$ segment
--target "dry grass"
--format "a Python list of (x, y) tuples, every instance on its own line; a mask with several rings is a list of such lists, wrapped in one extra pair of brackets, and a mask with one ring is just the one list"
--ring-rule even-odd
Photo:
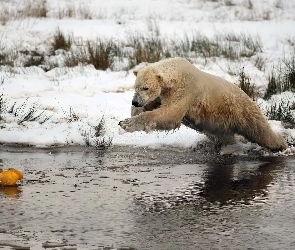
[(3, 3), (1, 3), (0, 7), (0, 23), (5, 26), (7, 22), (11, 20), (17, 20), (26, 18), (30, 17), (35, 18), (46, 18), (47, 16), (47, 0), (28, 0), (26, 1), (20, 1), (17, 6), (18, 7), (14, 7), (11, 5)]
[[(222, 34), (218, 33), (211, 38), (198, 33), (193, 34), (190, 38), (187, 34), (183, 37), (169, 40), (156, 35), (158, 31), (157, 25), (153, 25), (154, 29), (150, 35), (137, 34), (128, 36), (126, 41), (115, 41), (112, 39), (99, 39), (92, 41), (75, 40), (73, 36), (64, 34), (60, 29), (56, 30), (51, 43), (51, 55), (55, 55), (54, 51), (63, 50), (63, 65), (59, 64), (51, 63), (49, 69), (58, 66), (62, 66), (73, 67), (79, 65), (92, 64), (97, 69), (101, 70), (112, 69), (121, 70), (115, 63), (120, 62), (127, 62), (123, 69), (130, 69), (142, 62), (152, 63), (170, 57), (183, 57), (188, 59), (203, 58), (205, 63), (216, 60), (216, 58), (224, 58), (230, 61), (239, 61), (243, 58), (250, 59), (254, 57), (256, 67), (262, 70), (264, 66), (264, 60), (260, 54), (263, 51), (259, 36), (254, 36), (243, 34)], [(0, 50), (0, 65), (5, 65), (16, 66), (15, 62), (20, 63), (17, 66), (38, 66), (38, 63), (47, 65), (45, 55), (41, 55), (37, 58), (23, 58), (21, 51), (13, 50), (7, 52), (7, 50)]]
[(105, 70), (109, 68), (112, 69), (113, 64), (115, 58), (119, 56), (121, 52), (118, 46), (111, 40), (106, 41), (99, 39), (94, 42), (90, 41), (86, 41), (86, 43), (81, 43), (77, 46), (71, 50), (65, 56), (64, 64), (68, 67), (72, 67), (76, 66), (80, 64), (85, 64), (83, 65), (92, 64), (97, 69), (101, 70)]
[(238, 86), (253, 100), (255, 100), (256, 96), (255, 91), (255, 86), (251, 81), (250, 77), (245, 74), (244, 69), (243, 67), (239, 75), (239, 82)]
[(281, 121), (285, 123), (291, 124), (295, 124), (295, 120), (293, 114), (293, 113), (295, 109), (295, 103), (287, 100), (281, 100), (278, 102), (273, 103), (267, 111), (266, 116), (271, 120), (276, 120)]
[(23, 9), (19, 11), (19, 14), (22, 18), (27, 17), (42, 18), (46, 18), (47, 16), (47, 0), (38, 0), (40, 1), (28, 0), (30, 1), (26, 1), (26, 3)]
[(90, 7), (84, 6), (86, 5), (81, 5), (77, 7), (73, 5), (68, 4), (66, 7), (60, 8), (59, 8), (57, 16), (57, 18), (61, 19), (68, 18), (74, 18), (82, 20), (89, 20), (93, 19), (93, 14), (89, 8)]
[(106, 136), (106, 130), (105, 119), (103, 115), (98, 125), (94, 127), (95, 133), (93, 138), (93, 142), (95, 147), (100, 150), (102, 149), (106, 149), (112, 146), (112, 144), (113, 138), (109, 137)]
[(72, 40), (73, 40), (71, 36), (67, 36), (63, 33), (61, 32), (59, 28), (56, 31), (56, 32), (53, 37), (53, 41), (51, 45), (52, 45), (52, 50), (55, 51), (61, 49), (67, 51), (71, 48), (72, 44)]
[(268, 83), (266, 91), (264, 97), (264, 99), (269, 99), (272, 95), (286, 91), (290, 91), (295, 92), (295, 56), (294, 56), (289, 59), (284, 59), (281, 63), (277, 68), (273, 67), (269, 77), (268, 79)]

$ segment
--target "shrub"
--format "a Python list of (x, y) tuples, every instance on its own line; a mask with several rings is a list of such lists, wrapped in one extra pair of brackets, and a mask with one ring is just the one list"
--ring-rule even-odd
[(64, 60), (65, 66), (69, 67), (73, 67), (80, 64), (91, 64), (97, 69), (101, 70), (105, 70), (112, 67), (115, 59), (117, 57), (122, 53), (119, 47), (111, 40), (107, 41), (99, 39), (95, 42), (87, 41), (85, 45), (80, 45), (73, 49), (66, 55)]
[(228, 34), (217, 34), (211, 39), (199, 33), (195, 33), (192, 38), (186, 36), (178, 41), (173, 43), (172, 49), (169, 48), (170, 51), (175, 52), (172, 56), (195, 57), (202, 57), (206, 60), (209, 58), (222, 57), (226, 58), (230, 60), (240, 60), (241, 57), (246, 57), (248, 58), (262, 51), (262, 47), (259, 36), (255, 37), (249, 35), (243, 34), (237, 35), (232, 33)]
[(17, 66), (17, 59), (21, 58), (20, 57), (20, 53), (14, 48), (9, 51), (8, 51), (4, 48), (3, 47), (1, 52), (0, 50), (0, 66), (3, 65), (12, 66), (10, 67)]
[(261, 71), (265, 70), (265, 68), (266, 58), (258, 54), (257, 55), (254, 59), (254, 66)]
[(293, 114), (293, 112), (295, 108), (295, 103), (293, 102), (292, 104), (290, 101), (286, 101), (282, 100), (279, 102), (273, 103), (270, 108), (269, 111), (268, 109), (266, 115), (269, 119), (274, 120), (278, 120), (284, 122), (290, 123), (291, 124), (295, 124), (295, 120)]
[(164, 52), (166, 51), (163, 40), (156, 36), (152, 36), (146, 37), (142, 35), (138, 35), (136, 36), (130, 36), (128, 40), (128, 45), (133, 48), (133, 52), (129, 55), (129, 62), (130, 66), (129, 67), (131, 68), (143, 62), (153, 63), (158, 61), (167, 57), (170, 57)]
[(23, 66), (25, 67), (38, 66), (44, 63), (44, 55), (39, 55), (41, 56), (29, 56), (29, 58), (25, 61)]
[[(67, 119), (67, 123), (75, 122), (80, 120), (80, 118), (73, 109), (74, 108), (70, 107), (70, 111), (68, 115), (67, 113), (66, 121)], [(63, 110), (64, 114), (65, 114), (65, 113)]]
[(44, 112), (46, 111), (38, 111), (38, 105), (35, 103), (32, 104), (32, 106), (28, 107), (27, 101), (28, 103), (28, 97), (20, 106), (16, 107), (16, 103), (14, 103), (8, 112), (8, 113), (12, 113), (15, 117), (19, 117), (18, 118), (17, 124), (20, 125), (24, 122), (29, 121), (36, 121), (42, 124), (49, 120), (52, 116), (53, 115), (48, 115)]
[(103, 115), (98, 125), (94, 127), (95, 131), (94, 138), (93, 137), (94, 146), (98, 149), (106, 149), (112, 146), (112, 142), (113, 138), (109, 137), (106, 136), (105, 119)]
[(97, 69), (105, 70), (112, 67), (114, 61), (114, 57), (118, 56), (119, 53), (120, 55), (120, 51), (117, 46), (112, 40), (106, 41), (100, 39), (95, 43), (88, 41), (87, 42), (87, 51), (89, 56), (88, 63), (93, 65)]
[(278, 75), (277, 77), (275, 74), (274, 69), (273, 69), (269, 77), (268, 78), (268, 83), (266, 91), (264, 95), (264, 99), (268, 99), (273, 95), (279, 92), (281, 92), (281, 82)]
[(243, 66), (242, 70), (239, 75), (239, 87), (253, 100), (255, 100), (255, 85), (250, 82), (250, 77), (246, 76), (245, 71), (244, 73), (244, 68)]
[(290, 59), (284, 59), (282, 64), (279, 65), (278, 70), (277, 70), (273, 67), (269, 77), (268, 79), (268, 83), (266, 91), (264, 97), (264, 99), (269, 99), (272, 95), (286, 91), (290, 91), (295, 92), (295, 56), (294, 56)]
[(294, 56), (289, 60), (284, 60), (285, 68), (286, 86), (288, 89), (289, 90), (294, 92), (295, 90), (295, 56)]
[(0, 14), (0, 24), (4, 26), (5, 25), (6, 25), (10, 18), (10, 16), (9, 9), (6, 7), (2, 5), (1, 7)]
[(2, 92), (0, 95), (0, 122), (3, 118), (2, 117), (2, 113), (5, 109), (6, 98), (5, 100), (4, 95)]
[(70, 49), (72, 45), (72, 40), (71, 36), (66, 37), (64, 33), (61, 32), (59, 28), (58, 28), (56, 32), (53, 37), (52, 47), (53, 51), (55, 51), (59, 49), (62, 49), (66, 51), (70, 50)]

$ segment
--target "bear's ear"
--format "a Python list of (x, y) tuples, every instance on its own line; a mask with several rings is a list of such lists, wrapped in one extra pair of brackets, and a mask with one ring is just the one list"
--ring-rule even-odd
[(139, 69), (135, 69), (134, 71), (133, 69), (133, 73), (136, 77), (139, 71)]
[(163, 72), (157, 72), (157, 74), (156, 75), (159, 81), (161, 87), (167, 89), (172, 88), (174, 84), (173, 85), (173, 80), (172, 80), (168, 78), (167, 77)]
[(157, 73), (156, 75), (159, 81), (162, 82), (163, 82), (164, 78), (164, 75), (161, 73)]

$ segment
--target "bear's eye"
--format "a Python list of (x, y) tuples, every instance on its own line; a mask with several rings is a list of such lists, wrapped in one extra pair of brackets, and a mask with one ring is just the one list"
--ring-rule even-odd
[(148, 87), (144, 87), (143, 90), (146, 91), (150, 89)]

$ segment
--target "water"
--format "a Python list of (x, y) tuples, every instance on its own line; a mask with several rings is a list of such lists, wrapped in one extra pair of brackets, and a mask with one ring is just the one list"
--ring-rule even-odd
[(83, 149), (59, 149), (54, 152), (35, 150), (8, 152), (0, 152), (0, 157), (4, 169), (16, 168), (24, 172), (24, 179), (18, 186), (9, 188), (0, 187), (0, 249), (168, 249), (295, 249), (295, 198), (295, 161), (294, 157), (228, 156), (205, 155), (188, 150), (168, 149), (154, 150), (127, 148), (113, 148), (107, 151), (87, 152)]

